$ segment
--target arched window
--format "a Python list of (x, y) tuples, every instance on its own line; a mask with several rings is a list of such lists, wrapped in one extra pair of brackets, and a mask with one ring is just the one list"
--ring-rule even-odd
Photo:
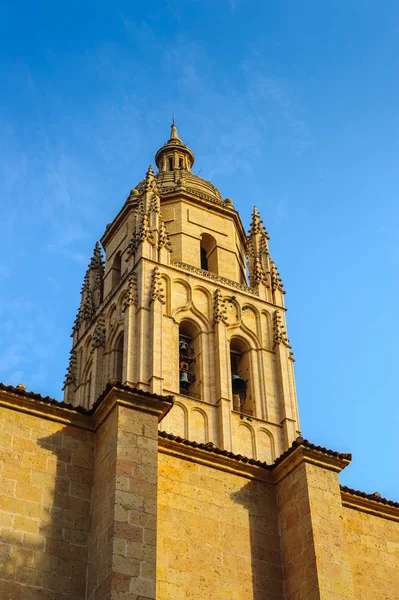
[(201, 264), (201, 268), (217, 274), (218, 272), (217, 247), (216, 239), (209, 234), (205, 233), (201, 235), (200, 250)]
[(250, 353), (249, 348), (245, 342), (239, 338), (233, 338), (230, 343), (230, 357), (232, 382), (233, 409), (249, 415), (253, 415), (253, 403), (251, 385), (251, 374)]
[(114, 288), (120, 280), (121, 278), (121, 252), (118, 252), (114, 258), (111, 270), (111, 276), (112, 288)]
[(114, 356), (114, 378), (123, 383), (122, 379), (123, 375), (123, 365), (124, 343), (124, 338), (123, 333), (118, 339), (115, 349)]
[(201, 371), (200, 367), (201, 355), (201, 347), (200, 330), (194, 324), (189, 321), (184, 321), (180, 324), (179, 331), (179, 390), (181, 394), (197, 398), (201, 398)]

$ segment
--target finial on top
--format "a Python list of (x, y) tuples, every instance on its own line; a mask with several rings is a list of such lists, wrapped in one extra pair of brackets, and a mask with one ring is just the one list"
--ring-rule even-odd
[(171, 139), (179, 139), (178, 132), (177, 133), (177, 128), (174, 122), (174, 116), (173, 118), (173, 122), (171, 128)]

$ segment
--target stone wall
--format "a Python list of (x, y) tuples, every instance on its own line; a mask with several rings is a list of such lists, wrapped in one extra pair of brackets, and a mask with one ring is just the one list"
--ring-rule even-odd
[(169, 410), (173, 400), (122, 386), (110, 386), (93, 412), (83, 413), (54, 402), (36, 401), (22, 393), (8, 393), (0, 386), (0, 600), (205, 600), (397, 600), (399, 585), (399, 505), (339, 487), (338, 474), (350, 461), (350, 455), (336, 453), (300, 440), (271, 467), (220, 451), (209, 444), (200, 446), (165, 434), (158, 437), (158, 421)]
[(0, 407), (0, 459), (1, 463), (0, 500), (1, 553), (0, 558), (0, 599), (5, 600), (73, 600), (85, 597), (93, 455), (93, 437), (91, 433), (79, 427), (79, 415), (74, 426)]
[[(385, 507), (371, 501), (361, 504), (369, 506), (346, 508), (344, 512), (344, 524), (351, 568), (354, 582), (356, 599), (364, 600), (393, 600), (399, 597), (399, 514), (393, 521), (392, 516), (383, 514)], [(369, 511), (380, 512), (380, 515), (365, 512), (364, 508)]]
[(162, 600), (202, 600), (207, 597), (216, 600), (275, 600), (283, 598), (282, 567), (274, 486), (266, 481), (268, 473), (258, 469), (257, 476), (242, 465), (241, 470), (233, 471), (231, 466), (221, 465), (216, 456), (207, 464), (186, 452), (186, 456), (159, 452), (157, 567), (157, 599)]

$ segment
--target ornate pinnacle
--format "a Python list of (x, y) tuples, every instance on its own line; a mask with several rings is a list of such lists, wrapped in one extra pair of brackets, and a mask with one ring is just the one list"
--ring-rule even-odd
[(137, 277), (135, 273), (132, 273), (129, 277), (128, 284), (127, 293), (122, 306), (122, 312), (125, 312), (129, 306), (137, 305)]
[(273, 325), (274, 341), (274, 345), (282, 344), (288, 348), (289, 352), (289, 358), (294, 361), (292, 349), (288, 338), (286, 329), (281, 315), (278, 310), (275, 310), (273, 316)]
[(154, 172), (152, 166), (153, 165), (149, 165), (144, 182), (144, 189), (146, 192), (153, 191), (157, 193), (159, 193), (157, 187)]
[(157, 193), (153, 193), (149, 204), (149, 208), (150, 212), (154, 212), (159, 215), (161, 211), (160, 206), (160, 199), (158, 194)]
[(66, 374), (63, 386), (63, 391), (68, 385), (72, 384), (76, 386), (77, 380), (77, 354), (75, 350), (71, 350), (70, 355), (69, 363)]
[(279, 272), (278, 272), (274, 261), (272, 260), (270, 261), (271, 267), (271, 281), (272, 289), (274, 292), (277, 288), (283, 295), (287, 292), (283, 289), (285, 287), (284, 286), (281, 278)]
[(264, 273), (262, 268), (261, 263), (258, 257), (256, 257), (254, 263), (252, 279), (253, 279), (254, 283), (258, 285), (263, 282), (264, 278)]
[(90, 262), (89, 269), (97, 269), (99, 268), (103, 270), (104, 266), (103, 256), (101, 251), (101, 247), (99, 243), (100, 242), (96, 242), (92, 257)]
[(127, 247), (126, 256), (127, 254), (126, 262), (128, 262), (131, 256), (136, 252), (138, 245), (137, 235), (134, 231)]
[(84, 292), (88, 290), (89, 290), (89, 272), (88, 274), (89, 269), (88, 269), (85, 274), (83, 282), (81, 289), (81, 294), (83, 295)]
[(146, 240), (150, 241), (150, 243), (153, 243), (153, 236), (150, 227), (149, 216), (146, 212), (143, 216), (141, 228), (140, 228), (138, 237), (141, 242), (143, 242)]
[(73, 325), (71, 337), (73, 338), (76, 332), (78, 332), (81, 324), (81, 317), (80, 308), (78, 311)]
[(164, 222), (161, 218), (159, 230), (158, 247), (160, 249), (164, 247), (169, 251), (172, 252), (170, 238)]
[(105, 347), (106, 337), (106, 332), (105, 319), (102, 313), (98, 319), (96, 326), (93, 333), (91, 352), (92, 354), (96, 348), (101, 347)]
[(259, 234), (266, 237), (266, 239), (269, 239), (268, 235), (263, 225), (263, 221), (261, 220), (259, 212), (256, 206), (255, 205), (253, 211), (252, 216), (252, 220), (250, 226), (249, 236)]

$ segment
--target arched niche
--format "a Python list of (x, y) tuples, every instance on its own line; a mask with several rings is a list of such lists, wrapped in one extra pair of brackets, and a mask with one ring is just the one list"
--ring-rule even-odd
[(190, 415), (190, 420), (189, 424), (190, 428), (190, 440), (195, 441), (199, 443), (208, 443), (208, 418), (205, 412), (198, 408), (192, 408)]
[(239, 423), (237, 427), (237, 449), (238, 453), (246, 457), (251, 458), (256, 458), (255, 447), (255, 439), (254, 432), (251, 426), (247, 424), (243, 423)]
[(201, 236), (200, 247), (200, 252), (201, 268), (208, 271), (218, 274), (218, 264), (217, 247), (217, 243), (214, 237), (207, 233), (203, 233)]
[(187, 410), (185, 406), (176, 401), (170, 412), (168, 416), (168, 421), (167, 425), (173, 435), (179, 436), (183, 438), (187, 438), (188, 422), (188, 417)]
[(264, 461), (268, 464), (273, 464), (275, 459), (275, 455), (274, 440), (272, 433), (263, 428), (258, 430), (257, 435), (257, 456), (260, 461)]
[(239, 337), (233, 336), (230, 341), (230, 355), (231, 377), (231, 387), (233, 402), (233, 409), (245, 414), (254, 415), (254, 395), (252, 387), (252, 371), (250, 347), (248, 342)]
[(121, 278), (121, 253), (122, 252), (118, 251), (113, 260), (111, 268), (111, 284), (112, 290), (117, 284)]
[(201, 390), (202, 385), (201, 370), (202, 351), (201, 342), (201, 330), (193, 321), (185, 319), (179, 323), (178, 347), (179, 357), (179, 390), (181, 394), (199, 399), (201, 398)]

